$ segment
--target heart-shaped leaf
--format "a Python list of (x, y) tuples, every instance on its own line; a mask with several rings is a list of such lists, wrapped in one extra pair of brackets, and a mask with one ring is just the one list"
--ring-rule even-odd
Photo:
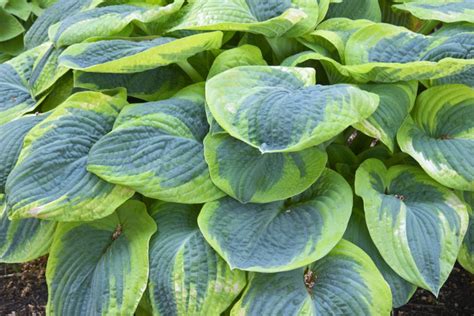
[(156, 230), (156, 226), (153, 220), (147, 213), (143, 203), (136, 201), (128, 201), (113, 214), (97, 221), (87, 222), (59, 223), (48, 260), (46, 275), (48, 288), (48, 304), (46, 308), (47, 315), (133, 315), (146, 288), (149, 272), (148, 263), (149, 257), (148, 252), (150, 238)]
[(178, 39), (169, 37), (162, 37), (138, 41), (127, 40), (123, 39), (105, 40), (95, 42), (75, 44), (67, 48), (59, 58), (60, 64), (70, 68), (89, 72), (110, 73), (129, 73), (140, 72), (175, 63), (186, 61), (186, 59), (202, 51), (220, 48), (223, 36), (222, 32), (209, 32), (207, 33), (197, 34)]
[(202, 142), (209, 129), (204, 108), (204, 84), (198, 84), (187, 87), (170, 99), (161, 101), (131, 105), (125, 108), (119, 116), (113, 130), (97, 142), (90, 152), (87, 169), (109, 182), (123, 185), (133, 189), (146, 196), (171, 202), (190, 203), (201, 203), (214, 200), (224, 195), (211, 181), (208, 168), (204, 159), (204, 150)]
[(417, 167), (401, 165), (394, 166), (387, 170), (381, 161), (374, 159), (368, 159), (360, 166), (356, 173), (355, 189), (357, 194), (363, 198), (365, 215), (369, 232), (380, 253), (393, 270), (409, 282), (426, 289), (437, 295), (441, 287), (446, 280), (453, 267), (468, 225), (468, 219), (467, 206), (450, 190), (438, 184)]
[(111, 130), (120, 109), (126, 104), (125, 95), (121, 93), (111, 96), (95, 92), (81, 92), (71, 96), (42, 122), (34, 127), (27, 135), (17, 164), (8, 177), (6, 185), (7, 209), (12, 219), (35, 217), (67, 221), (89, 220), (104, 217), (112, 213), (116, 208), (134, 194), (133, 190), (108, 183), (86, 170), (87, 158), (91, 147), (104, 135)]
[(230, 269), (225, 262), (207, 243), (198, 228), (197, 219), (201, 206), (158, 202), (152, 207), (151, 214), (158, 227), (158, 233), (153, 236), (150, 243), (150, 273), (149, 288), (151, 304), (155, 315), (219, 315), (229, 306), (242, 290), (246, 284), (246, 277), (244, 272)]
[(206, 203), (198, 218), (199, 226), (205, 238), (211, 245), (227, 262), (231, 267), (249, 271), (268, 272), (288, 271), (308, 264), (326, 255), (341, 239), (349, 220), (352, 207), (352, 192), (350, 187), (340, 175), (333, 171), (326, 169), (314, 185), (301, 194), (284, 201), (280, 201), (264, 204), (242, 204), (228, 197), (212, 202)]
[(444, 85), (430, 88), (419, 95), (414, 109), (399, 130), (397, 137), (400, 148), (414, 158), (429, 175), (443, 185), (460, 190), (474, 191), (474, 119), (474, 89), (463, 85)]
[(262, 153), (273, 152), (286, 152), (297, 151), (323, 143), (341, 132), (350, 125), (365, 119), (375, 111), (379, 102), (378, 96), (349, 85), (334, 85), (328, 86), (314, 85), (314, 70), (309, 68), (270, 67), (258, 66), (243, 66), (226, 71), (208, 80), (206, 84), (206, 98), (210, 111), (218, 123), (231, 135), (259, 149)]
[(306, 269), (302, 268), (293, 271), (271, 274), (262, 274), (254, 273), (242, 297), (231, 311), (231, 316), (262, 315), (309, 315), (313, 316), (322, 315), (389, 315), (392, 307), (389, 287), (372, 261), (360, 248), (345, 240), (344, 239), (325, 257), (309, 265)]
[(324, 170), (327, 160), (327, 155), (320, 147), (312, 147), (298, 152), (284, 153), (262, 153), (257, 149), (226, 134), (208, 135), (204, 141), (205, 156), (208, 164), (212, 181), (223, 191), (241, 202), (265, 203), (285, 199), (302, 192), (314, 183)]

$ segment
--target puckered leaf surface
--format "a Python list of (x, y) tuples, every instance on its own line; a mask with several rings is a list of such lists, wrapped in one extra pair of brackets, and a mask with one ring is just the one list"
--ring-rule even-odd
[(130, 105), (125, 108), (119, 116), (113, 130), (95, 144), (89, 155), (87, 169), (109, 182), (123, 185), (129, 187), (146, 196), (171, 202), (190, 203), (201, 203), (214, 200), (224, 195), (211, 181), (208, 168), (204, 158), (203, 140), (209, 129), (206, 119), (204, 104), (204, 89), (203, 84), (198, 84), (187, 87), (170, 99), (154, 102)]
[(218, 315), (228, 308), (246, 284), (246, 277), (244, 272), (237, 270), (231, 270), (224, 260), (208, 245), (198, 228), (197, 219), (201, 206), (158, 202), (152, 206), (151, 215), (154, 219), (158, 227), (158, 233), (153, 236), (150, 243), (150, 271), (149, 290), (151, 304), (155, 315)]
[(285, 199), (302, 192), (314, 183), (324, 170), (327, 160), (327, 154), (320, 147), (312, 147), (298, 152), (284, 153), (267, 153), (263, 154), (257, 149), (226, 134), (208, 135), (204, 141), (205, 156), (208, 164), (212, 181), (223, 191), (234, 198), (242, 202), (265, 203)]
[(161, 37), (139, 41), (120, 39), (104, 40), (88, 43), (80, 43), (68, 47), (59, 58), (60, 64), (69, 68), (90, 72), (109, 73), (131, 73), (140, 72), (175, 63), (184, 61), (188, 58), (200, 52), (207, 50), (221, 48), (223, 32), (210, 32), (201, 34), (191, 35), (183, 38)]
[(416, 0), (412, 1), (408, 1), (402, 4), (395, 5), (394, 7), (398, 9), (410, 12), (413, 15), (424, 20), (436, 20), (449, 23), (459, 22), (464, 21), (474, 23), (474, 2), (471, 0)]
[(446, 280), (453, 267), (468, 225), (468, 216), (467, 207), (453, 192), (437, 183), (428, 176), (418, 167), (401, 165), (394, 166), (387, 170), (381, 161), (374, 159), (368, 159), (360, 166), (356, 174), (355, 189), (357, 194), (363, 198), (366, 222), (372, 239), (383, 257), (393, 270), (409, 282), (426, 289), (437, 295), (441, 287)]
[(389, 287), (368, 255), (358, 247), (347, 241), (342, 241), (323, 258), (311, 264), (305, 269), (301, 268), (292, 271), (270, 274), (252, 274), (249, 284), (242, 297), (231, 311), (231, 315), (308, 315), (313, 316), (338, 314), (343, 315), (389, 315), (392, 307)]
[(46, 310), (49, 315), (133, 315), (146, 288), (149, 273), (148, 260), (149, 241), (156, 229), (154, 221), (147, 213), (143, 203), (136, 201), (128, 201), (113, 214), (97, 221), (87, 222), (59, 223), (48, 260), (46, 275), (48, 287), (48, 303)]
[(73, 95), (57, 108), (44, 120), (30, 131), (25, 138), (24, 145), (18, 160), (17, 164), (8, 177), (6, 185), (7, 207), (10, 216), (14, 219), (34, 217), (68, 221), (88, 220), (105, 217), (110, 214), (133, 194), (132, 190), (106, 182), (86, 170), (87, 158), (91, 147), (104, 135), (111, 130), (119, 111), (126, 103), (123, 92), (112, 96), (94, 92), (81, 92)]
[(348, 223), (352, 207), (352, 195), (351, 188), (341, 176), (333, 171), (326, 169), (318, 180), (306, 191), (287, 200), (263, 204), (242, 204), (229, 197), (205, 204), (198, 218), (199, 226), (205, 238), (211, 245), (227, 262), (231, 267), (247, 271), (270, 272), (288, 271), (308, 264), (322, 257), (330, 251), (340, 240)]
[(414, 109), (410, 116), (405, 120), (398, 133), (397, 139), (401, 149), (412, 156), (430, 176), (440, 183), (448, 187), (461, 190), (474, 191), (474, 89), (463, 85), (443, 85), (428, 89), (419, 95)]
[(334, 137), (350, 125), (366, 118), (376, 110), (379, 100), (377, 95), (363, 91), (353, 86), (341, 84), (328, 86), (314, 85), (314, 70), (309, 68), (274, 67), (256, 66), (244, 66), (228, 70), (208, 80), (206, 84), (206, 101), (213, 116), (216, 120), (228, 133), (265, 153), (270, 152), (290, 152), (300, 150), (320, 144)]

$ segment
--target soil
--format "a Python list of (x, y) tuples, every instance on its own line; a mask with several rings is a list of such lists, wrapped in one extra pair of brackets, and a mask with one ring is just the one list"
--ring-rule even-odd
[[(45, 257), (28, 263), (10, 265), (0, 264), (0, 316), (40, 316), (45, 315), (45, 307), (47, 300), (47, 289), (44, 275), (47, 258)], [(427, 291), (419, 289), (415, 294), (409, 303), (393, 312), (393, 316), (435, 316), (439, 315), (454, 316), (474, 316), (474, 276), (464, 270), (457, 264), (447, 281), (441, 290), (437, 299)]]

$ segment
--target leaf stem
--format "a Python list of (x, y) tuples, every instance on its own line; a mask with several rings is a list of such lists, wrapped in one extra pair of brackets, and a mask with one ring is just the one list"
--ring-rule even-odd
[(205, 80), (186, 59), (185, 61), (179, 62), (177, 63), (190, 78), (195, 82), (201, 82)]

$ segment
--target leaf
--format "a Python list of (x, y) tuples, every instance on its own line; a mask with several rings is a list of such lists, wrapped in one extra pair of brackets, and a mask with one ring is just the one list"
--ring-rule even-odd
[(468, 191), (474, 191), (474, 171), (472, 167), (474, 163), (474, 124), (472, 118), (474, 114), (474, 89), (463, 85), (444, 85), (431, 88), (420, 94), (411, 116), (406, 119), (399, 131), (397, 137), (400, 148), (414, 158), (429, 175), (440, 183), (448, 187)]
[(316, 25), (319, 12), (319, 6), (316, 1), (298, 0), (285, 0), (281, 1), (273, 0), (269, 1), (257, 0), (231, 0), (224, 2), (216, 0), (193, 0), (188, 6), (183, 8), (182, 16), (177, 25), (171, 30), (205, 30), (238, 31), (255, 33), (264, 35), (268, 37), (291, 36), (299, 36), (313, 29)]
[(320, 147), (311, 147), (300, 152), (284, 153), (270, 153), (262, 154), (259, 150), (244, 143), (226, 134), (219, 134), (214, 136), (208, 135), (204, 140), (204, 152), (212, 180), (219, 188), (232, 197), (243, 203), (251, 202), (256, 203), (266, 203), (285, 199), (302, 192), (311, 186), (323, 172), (327, 161), (327, 155)]
[(161, 101), (131, 105), (126, 107), (119, 116), (112, 131), (96, 143), (89, 154), (87, 169), (108, 182), (124, 185), (148, 197), (172, 202), (189, 203), (201, 203), (214, 200), (224, 195), (211, 181), (208, 168), (204, 159), (204, 150), (202, 142), (209, 129), (206, 120), (204, 105), (204, 91), (203, 84), (197, 84), (184, 89), (170, 99)]
[(24, 28), (20, 22), (13, 16), (0, 7), (0, 30), (1, 28), (0, 37), (0, 42), (12, 39), (24, 32)]
[(356, 173), (355, 190), (357, 194), (363, 198), (365, 215), (369, 232), (376, 246), (385, 260), (395, 272), (411, 283), (428, 290), (437, 295), (441, 287), (446, 280), (453, 267), (468, 225), (468, 219), (467, 206), (451, 191), (431, 179), (419, 167), (400, 165), (394, 166), (387, 170), (381, 161), (374, 159), (370, 159), (362, 163)]
[(329, 18), (343, 17), (348, 18), (353, 20), (362, 19), (373, 20), (371, 21), (380, 22), (381, 20), (381, 10), (379, 5), (378, 0), (361, 0), (357, 1), (349, 0), (343, 0), (342, 2), (336, 3), (331, 3), (328, 11), (325, 18)]
[(154, 5), (152, 6), (146, 6), (130, 5), (126, 4), (101, 7), (77, 13), (64, 19), (49, 30), (49, 37), (54, 42), (57, 47), (66, 46), (82, 42), (92, 37), (110, 36), (119, 34), (132, 24), (148, 23), (152, 22), (157, 23), (161, 21), (166, 21), (169, 17), (180, 9), (185, 0), (177, 0), (166, 6), (162, 7)]
[(211, 69), (209, 70), (208, 79), (213, 77), (218, 74), (230, 69), (240, 66), (260, 65), (265, 66), (267, 65), (266, 61), (263, 58), (261, 50), (256, 46), (246, 44), (232, 49), (227, 50), (223, 52), (217, 57), (212, 65)]
[(161, 202), (156, 202), (152, 208), (151, 214), (158, 226), (158, 233), (153, 236), (150, 245), (150, 277), (149, 284), (150, 298), (155, 315), (218, 315), (228, 308), (246, 284), (246, 277), (244, 272), (230, 269), (225, 262), (207, 243), (199, 230), (197, 223), (200, 206), (196, 205), (186, 205)]
[(218, 123), (231, 135), (258, 149), (263, 153), (297, 151), (323, 143), (341, 132), (350, 125), (366, 118), (375, 111), (379, 101), (377, 96), (349, 85), (336, 85), (328, 86), (314, 85), (314, 70), (309, 68), (269, 67), (263, 66), (245, 66), (232, 69), (218, 75), (207, 81), (206, 86), (206, 98), (210, 111)]
[(47, 8), (36, 20), (25, 35), (25, 46), (30, 49), (48, 41), (48, 30), (50, 26), (78, 12), (93, 8), (103, 2), (103, 0), (59, 0)]
[(347, 241), (343, 240), (325, 257), (309, 265), (306, 270), (302, 268), (287, 272), (271, 274), (253, 274), (249, 284), (241, 298), (232, 310), (231, 315), (335, 315), (389, 315), (391, 310), (391, 302), (390, 289), (372, 261), (361, 249)]
[(418, 0), (414, 1), (406, 2), (402, 4), (394, 5), (395, 8), (409, 12), (418, 18), (425, 20), (436, 20), (448, 23), (452, 23), (464, 21), (474, 23), (474, 2), (471, 0), (452, 0), (448, 1), (444, 0)]
[(314, 52), (301, 52), (282, 61), (282, 66), (295, 66), (309, 60), (317, 60), (321, 62), (332, 82), (366, 83), (370, 81), (392, 83), (403, 81), (420, 80), (435, 80), (448, 77), (467, 82), (472, 74), (470, 70), (474, 64), (470, 51), (464, 43), (468, 43), (474, 35), (474, 32), (464, 27), (457, 25), (452, 26), (449, 34), (443, 32), (443, 28), (429, 36), (412, 32), (404, 28), (382, 23), (374, 23), (359, 30), (350, 36), (344, 49), (344, 57), (345, 65), (340, 63), (320, 46), (314, 44), (310, 47)]
[(361, 89), (378, 95), (380, 99), (380, 103), (376, 111), (367, 119), (355, 124), (354, 127), (371, 137), (380, 140), (393, 152), (396, 145), (396, 135), (402, 124), (405, 119), (409, 114), (414, 105), (417, 93), (418, 84), (415, 80), (410, 82), (403, 82), (392, 84), (368, 84), (359, 86)]
[(62, 66), (58, 64), (58, 58), (60, 54), (65, 50), (63, 49), (56, 49), (52, 44), (48, 44), (48, 49), (41, 53), (36, 60), (28, 84), (34, 96), (36, 96), (41, 94), (54, 85), (68, 70), (67, 68)]
[(208, 243), (225, 259), (232, 269), (236, 268), (241, 270), (263, 272), (277, 272), (290, 270), (304, 266), (326, 255), (341, 239), (347, 225), (352, 207), (352, 195), (351, 188), (340, 175), (333, 171), (326, 169), (315, 184), (306, 191), (287, 200), (263, 204), (242, 204), (228, 197), (205, 204), (198, 218), (198, 223), (201, 230)]
[(24, 145), (16, 166), (8, 177), (6, 185), (7, 209), (11, 218), (16, 219), (31, 217), (46, 218), (50, 220), (67, 221), (85, 221), (105, 217), (135, 193), (129, 189), (114, 185), (106, 182), (86, 170), (87, 158), (90, 148), (104, 135), (111, 130), (119, 111), (126, 103), (123, 92), (112, 96), (94, 92), (81, 92), (73, 95), (57, 108), (43, 121), (32, 129), (25, 138)]
[(153, 39), (139, 41), (125, 40), (120, 39), (112, 40), (104, 40), (96, 42), (75, 44), (67, 48), (59, 58), (60, 64), (69, 68), (90, 72), (111, 73), (130, 73), (146, 71), (158, 67), (184, 61), (188, 58), (202, 51), (220, 48), (222, 41), (223, 32), (211, 32), (188, 36), (180, 39), (168, 37), (160, 37)]
[(87, 222), (59, 223), (48, 261), (46, 275), (48, 290), (48, 304), (45, 311), (50, 315), (133, 315), (145, 290), (149, 273), (148, 262), (148, 251), (150, 238), (156, 230), (156, 226), (152, 219), (147, 213), (143, 203), (136, 201), (128, 201), (113, 214), (97, 221)]
[(346, 231), (345, 230), (344, 239), (348, 240), (356, 245), (366, 252), (373, 261), (380, 272), (390, 287), (392, 296), (393, 307), (397, 308), (407, 303), (416, 291), (417, 287), (400, 277), (383, 259), (373, 242), (369, 234), (363, 213), (359, 209), (354, 209)]
[(4, 5), (4, 10), (9, 13), (19, 18), (24, 21), (27, 21), (30, 15), (31, 11), (31, 7), (30, 3), (27, 2), (27, 0), (9, 0), (5, 6)]
[(128, 74), (102, 73), (85, 72), (79, 71), (74, 71), (74, 85), (77, 87), (99, 91), (112, 89), (122, 87), (126, 89), (128, 95), (137, 98), (148, 101), (152, 101), (169, 98), (183, 88), (192, 83), (190, 79), (186, 74), (179, 66), (172, 64), (173, 65), (164, 66), (141, 72)]
[(474, 192), (464, 192), (463, 197), (465, 201), (469, 206), (468, 210), (469, 214), (469, 225), (458, 255), (458, 261), (462, 267), (474, 275)]
[(8, 175), (11, 171), (20, 153), (24, 137), (29, 130), (44, 119), (47, 115), (29, 116), (21, 118), (0, 126), (0, 133), (3, 137), (0, 140), (0, 160), (2, 163), (0, 166), (0, 262), (26, 262), (37, 258), (47, 253), (49, 249), (56, 226), (56, 222), (37, 220), (39, 219), (9, 220), (6, 210), (4, 198), (3, 194), (6, 180)]
[[(474, 32), (459, 29), (459, 33), (453, 36), (446, 36), (441, 30), (428, 36), (412, 32), (404, 28), (388, 24), (379, 23), (367, 26), (351, 36), (346, 44), (345, 55), (345, 60), (348, 65), (354, 65), (361, 73), (364, 68), (368, 72), (373, 72), (377, 81), (385, 81), (384, 77), (390, 76), (391, 78), (400, 80), (427, 79), (433, 79), (460, 72), (473, 63), (472, 54), (466, 44), (474, 39)], [(366, 79), (370, 77), (365, 74)]]
[(42, 51), (46, 49), (45, 45), (28, 51), (0, 65), (0, 125), (8, 122), (32, 110), (36, 107), (37, 103), (28, 84), (31, 76), (31, 71), (35, 61)]

